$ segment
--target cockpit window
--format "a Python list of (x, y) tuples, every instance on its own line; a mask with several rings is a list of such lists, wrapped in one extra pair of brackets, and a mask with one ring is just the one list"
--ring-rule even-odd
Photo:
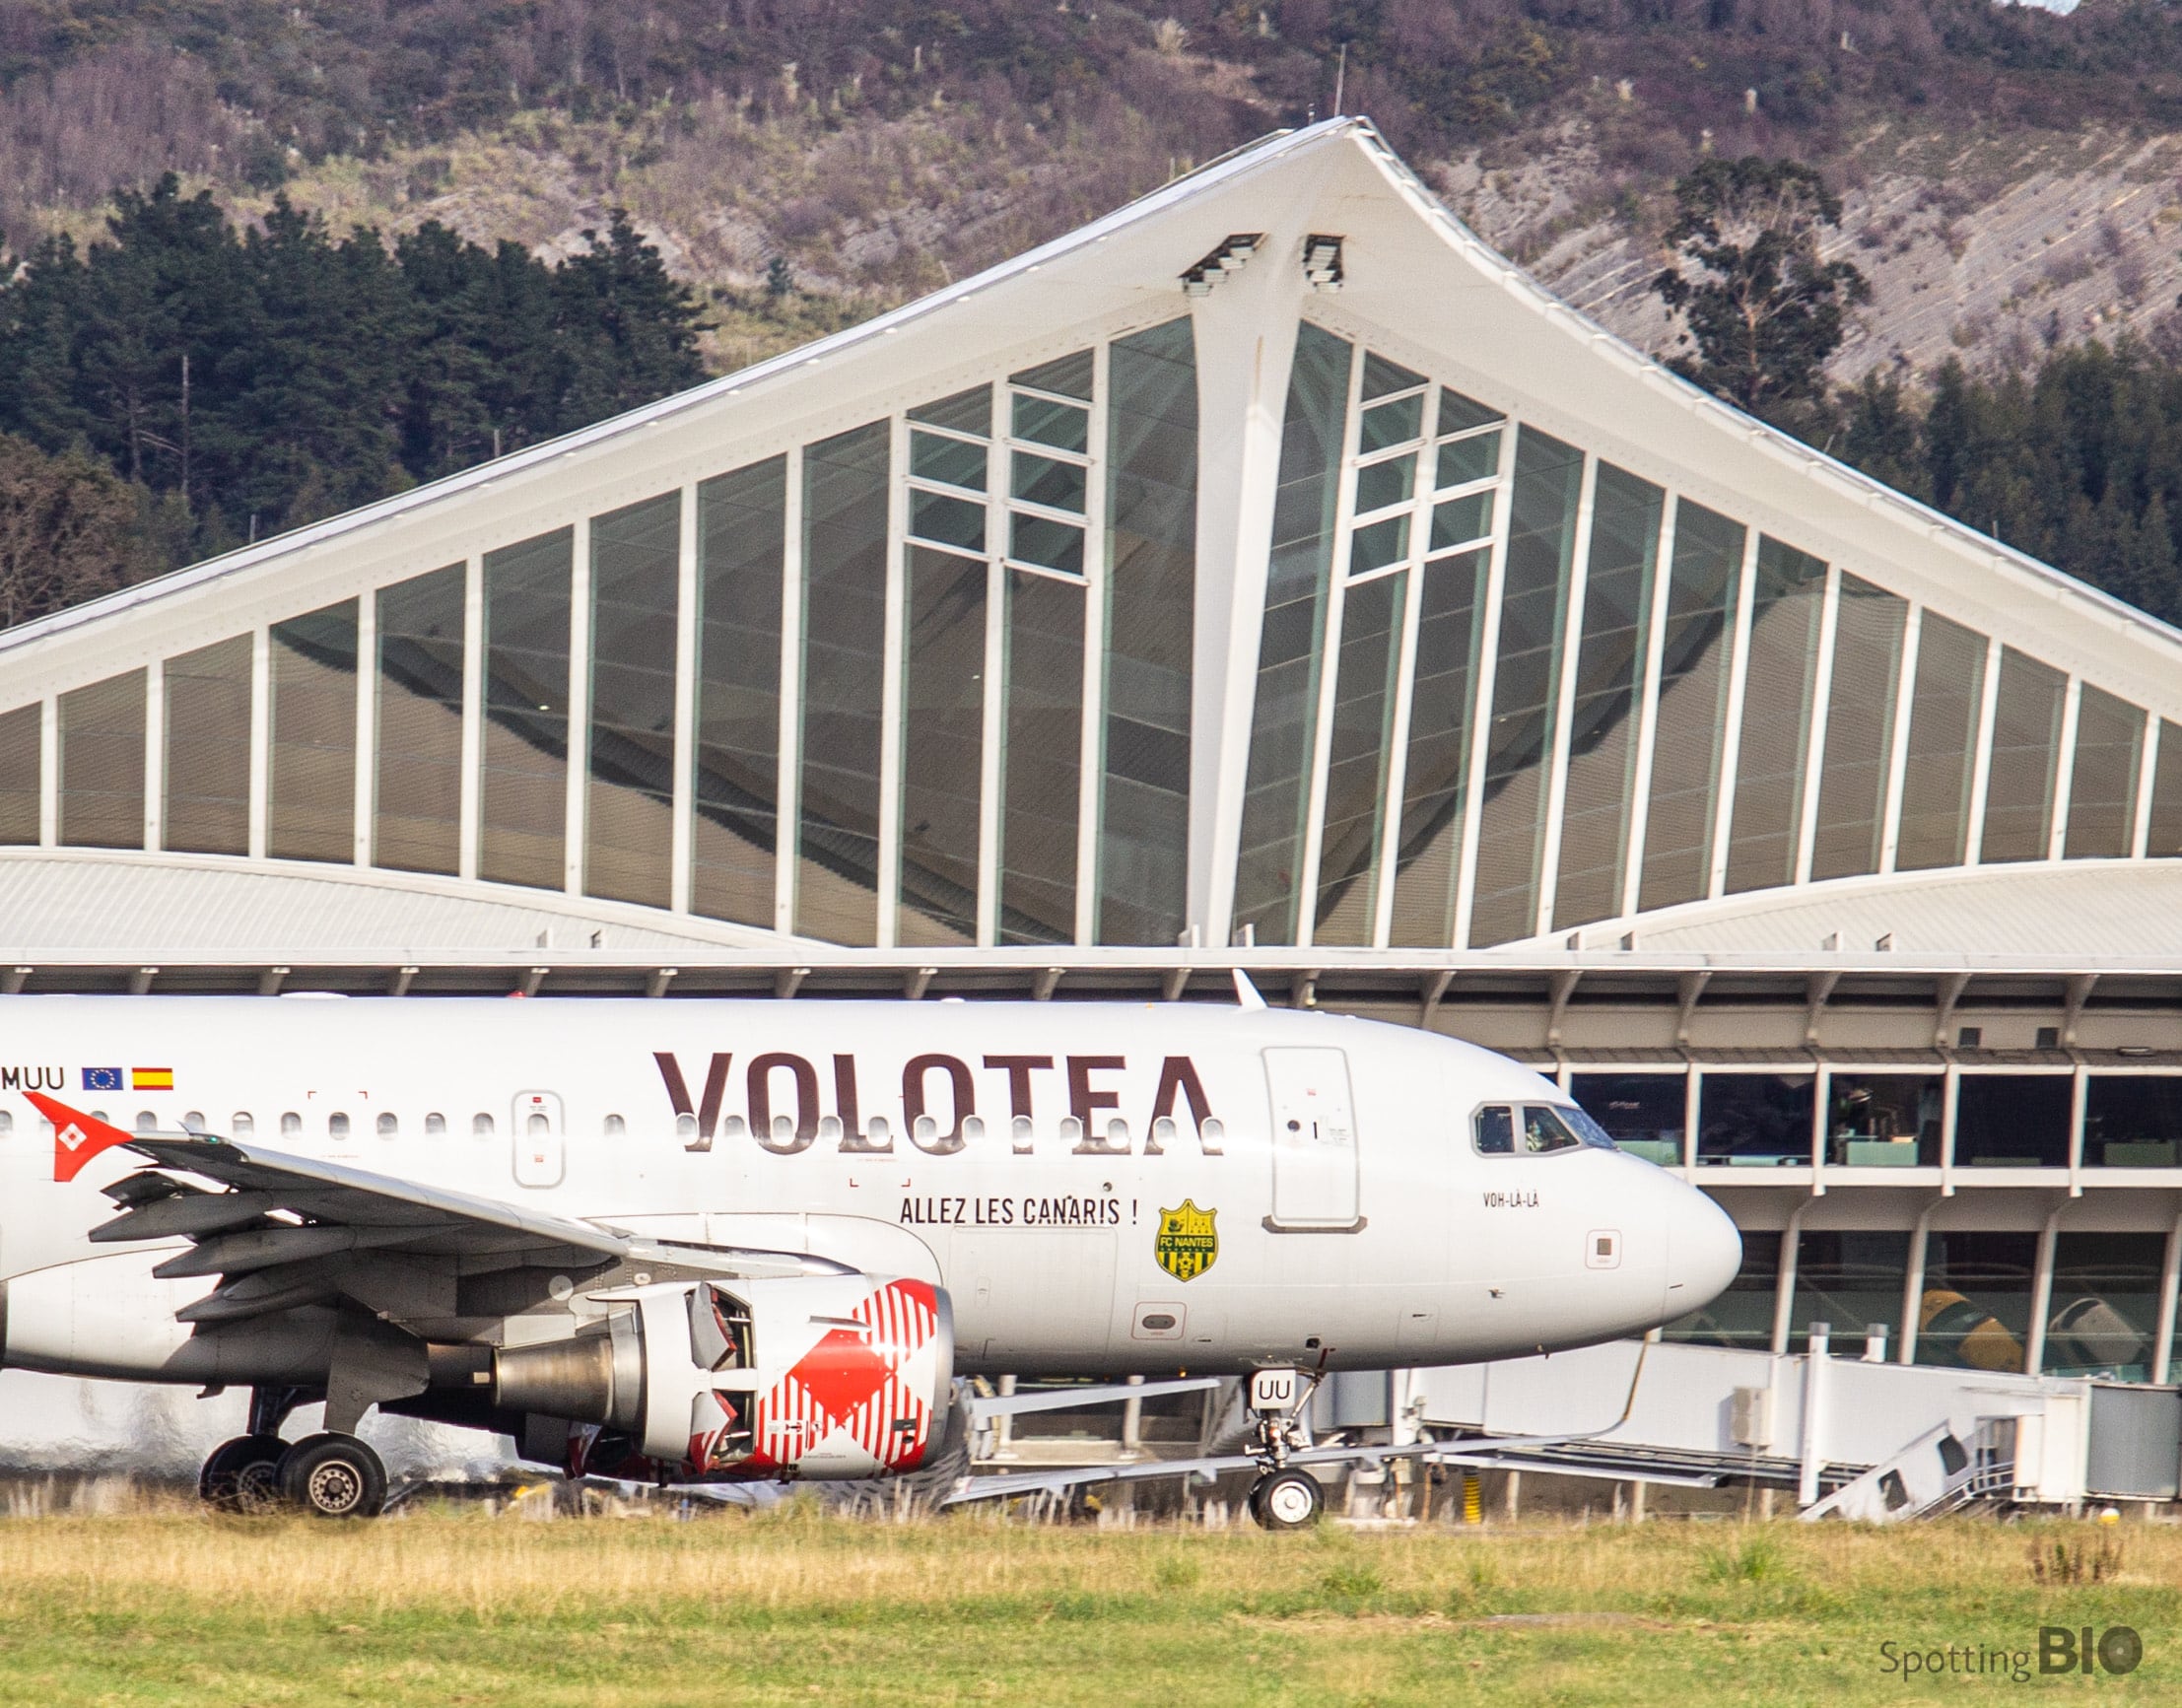
[(1596, 1148), (1614, 1150), (1618, 1148), (1609, 1134), (1587, 1113), (1579, 1107), (1563, 1107), (1555, 1112), (1573, 1129), (1584, 1144)]
[(1523, 1150), (1531, 1154), (1540, 1154), (1580, 1147), (1582, 1141), (1563, 1119), (1565, 1112), (1543, 1105), (1526, 1105), (1524, 1111)]
[(1478, 1110), (1474, 1119), (1474, 1144), (1481, 1155), (1539, 1155), (1591, 1146), (1614, 1149), (1611, 1139), (1579, 1108), (1531, 1104), (1518, 1107), (1488, 1106)]

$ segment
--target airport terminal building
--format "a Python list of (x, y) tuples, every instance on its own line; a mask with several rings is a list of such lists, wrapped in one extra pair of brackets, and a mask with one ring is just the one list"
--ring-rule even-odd
[[(1737, 1287), (1670, 1335), (1787, 1352), (1817, 1316), (1906, 1361), (2168, 1380), (2182, 1241), (2182, 634), (1861, 476), (1700, 392), (1557, 302), (1451, 218), (1364, 121), (1343, 118), (1259, 142), (1057, 241), (848, 332), (555, 443), (0, 635), (0, 982), (7, 991), (448, 993), (1226, 999), (1238, 966), (1268, 995), (1469, 1036), (1557, 1074), (1619, 1140), (1712, 1191), (1745, 1230)], [(226, 1117), (151, 1091), (120, 1113), (165, 1127)]]

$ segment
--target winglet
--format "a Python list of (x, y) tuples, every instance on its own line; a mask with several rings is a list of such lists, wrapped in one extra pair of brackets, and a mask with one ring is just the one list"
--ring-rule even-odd
[(130, 1142), (132, 1134), (39, 1093), (27, 1091), (26, 1095), (54, 1128), (53, 1179), (59, 1183), (71, 1182), (85, 1165), (106, 1149)]
[(1267, 1004), (1243, 968), (1235, 967), (1232, 972), (1239, 1006), (1245, 1010), (1266, 1010)]

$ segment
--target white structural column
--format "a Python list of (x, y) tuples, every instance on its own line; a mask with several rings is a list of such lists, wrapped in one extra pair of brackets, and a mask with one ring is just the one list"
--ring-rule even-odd
[(1739, 773), (1740, 732), (1745, 690), (1759, 534), (1754, 527), (1746, 529), (1737, 594), (1728, 689), (1723, 717), (1720, 769), (1715, 787), (1713, 838), (1707, 895), (1713, 899), (1723, 895), (1733, 828), (1736, 779)]
[(1882, 815), (1878, 871), (1885, 874), (1895, 870), (1905, 786), (1917, 665), (1924, 606), (1912, 604), (1906, 615), (1897, 678)]
[(909, 438), (906, 417), (898, 412), (890, 418), (889, 429), (881, 723), (876, 869), (876, 945), (891, 948), (897, 943), (900, 900), (903, 738), (907, 637), (907, 541)]
[(1534, 930), (1542, 934), (1551, 928), (1556, 893), (1572, 724), (1578, 685), (1578, 663), (1583, 634), (1599, 458), (1590, 452), (1585, 453), (1569, 567), (1550, 747), (1544, 819), (1539, 848)]
[(694, 833), (694, 773), (696, 742), (697, 681), (701, 614), (698, 517), (699, 488), (695, 482), (685, 483), (680, 493), (677, 570), (677, 601), (671, 787), (670, 869), (670, 908), (677, 913), (688, 913), (691, 903)]
[(2066, 687), (2062, 719), (2054, 765), (2050, 797), (2051, 822), (2048, 828), (2047, 858), (2058, 859), (2064, 857), (2082, 687), (2081, 677), (2070, 676)]
[(143, 804), (143, 846), (146, 851), (157, 851), (162, 847), (163, 811), (165, 792), (165, 741), (166, 704), (164, 662), (156, 659), (147, 667)]
[[(1088, 434), (1092, 459), (1086, 485), (1085, 597), (1074, 941), (1088, 946), (1097, 938), (1100, 836), (1103, 807), (1105, 670), (1108, 596), (1111, 583), (1107, 527), (1112, 465), (1109, 442), (1111, 344), (1103, 340), (1095, 346), (1093, 391)], [(1008, 477), (1007, 452), (996, 435), (993, 468), (988, 479), (1003, 490)], [(1004, 530), (992, 549), (1005, 551)]]
[(581, 895), (584, 877), (589, 757), (591, 614), (591, 531), (588, 517), (579, 517), (573, 527), (571, 583), (567, 756), (564, 840), (564, 888), (571, 895)]
[(1208, 294), (1192, 300), (1198, 400), (1198, 466), (1187, 920), (1207, 943), (1224, 943), (1231, 926), (1260, 641), (1267, 580), (1285, 403), (1300, 312), (1309, 293), (1301, 265), (1302, 226), (1270, 230), (1246, 266), (1221, 278)]
[(2058, 1222), (2066, 1203), (2065, 1198), (2055, 1203), (2042, 1226), (2036, 1251), (2031, 1302), (2025, 1346), (2024, 1374), (2035, 1376), (2041, 1373), (2044, 1360), (2047, 1325), (2050, 1311), (2058, 1234)]
[(354, 793), (352, 849), (355, 865), (370, 866), (373, 852), (377, 751), (375, 736), (378, 680), (377, 659), (378, 595), (376, 588), (367, 588), (359, 595), (355, 751), (353, 775)]
[[(980, 760), (976, 939), (980, 946), (992, 947), (998, 939), (1005, 698), (1009, 690), (1006, 668), (1007, 575), (1002, 562), (1006, 547), (1007, 434), (1010, 426), (1011, 392), (1005, 380), (994, 380), (988, 422), (986, 534), (986, 621)], [(1097, 482), (1087, 476), (1086, 497)], [(908, 463), (898, 478), (907, 481)]]
[(2178, 1215), (2165, 1240), (2150, 1375), (2152, 1385), (2165, 1385), (2170, 1377), (2171, 1348), (2176, 1325), (2178, 1297), (2178, 1283), (2182, 1283), (2182, 1213)]
[(1516, 498), (1515, 481), (1516, 450), (1521, 429), (1512, 417), (1502, 432), (1497, 477), (1499, 483), (1484, 597), (1476, 614), (1472, 655), (1476, 661), (1469, 693), (1469, 753), (1464, 784), (1464, 799), (1452, 947), (1467, 947), (1473, 907), (1484, 783), (1489, 753), (1508, 546)]
[(775, 926), (782, 934), (792, 934), (799, 861), (802, 663), (804, 615), (804, 461), (801, 446), (788, 447), (784, 472), (784, 542), (778, 750)]
[(269, 842), (271, 709), (271, 656), (269, 628), (261, 624), (252, 630), (251, 689), (249, 734), (248, 851), (251, 858), (266, 859)]
[(2147, 713), (2145, 719), (2145, 729), (2141, 747), (2131, 822), (2130, 854), (2139, 859), (2147, 857), (2153, 786), (2158, 758), (2162, 720), (2156, 713)]
[(1676, 495), (1669, 490), (1663, 507), (1658, 549), (1646, 609), (1647, 627), (1642, 665), (1636, 755), (1630, 784), (1630, 802), (1620, 881), (1618, 913), (1628, 917), (1638, 912), (1661, 695), (1665, 637), (1671, 599), (1673, 551), (1678, 506)]
[(40, 702), (39, 845), (50, 850), (58, 844), (60, 748), (58, 697), (49, 695)]
[(1964, 843), (1964, 865), (1975, 865), (1981, 861), (1983, 823), (1991, 774), (1992, 752), (2004, 644), (1997, 636), (1988, 640), (1988, 649), (1972, 756), (1972, 775)]
[(480, 865), (486, 604), (482, 555), (473, 552), (464, 563), (465, 574), (459, 800), (458, 872), (463, 879), (475, 880)]
[(1797, 820), (1797, 845), (1793, 880), (1796, 884), (1808, 884), (1812, 867), (1830, 704), (1840, 597), (1840, 568), (1829, 565), (1823, 591), (1817, 652), (1813, 670), (1809, 719), (1803, 762), (1802, 787)]
[(1337, 699), (1341, 629), (1344, 618), (1356, 482), (1354, 466), (1360, 442), (1362, 360), (1360, 351), (1352, 358), (1348, 378), (1341, 450), (1334, 477), (1337, 483), (1320, 642), (1321, 655), (1307, 743), (1303, 849), (1297, 878), (1295, 944), (1305, 947), (1313, 942), (1330, 777), (1331, 727)]

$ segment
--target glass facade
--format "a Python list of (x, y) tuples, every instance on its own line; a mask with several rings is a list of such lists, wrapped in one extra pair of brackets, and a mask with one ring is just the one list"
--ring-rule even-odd
[(1191, 768), (1197, 439), (1196, 379), (1193, 323), (1186, 317), (1114, 342), (1109, 357), (1104, 718), (1095, 937), (1100, 942), (1174, 944), (1185, 926)]
[(354, 859), (358, 648), (358, 603), (350, 600), (272, 626), (270, 633), (270, 687), (268, 852), (275, 857), (346, 862)]
[(1814, 1075), (1809, 1073), (1718, 1071), (1706, 1069), (1699, 1082), (1696, 1159), (1699, 1164), (1767, 1167), (1811, 1165)]
[[(569, 891), (851, 945), (1174, 943), (1193, 924), (1257, 941), (1393, 948), (1487, 947), (1797, 882), (2044, 858), (2182, 857), (2182, 726), (1914, 601), (1452, 387), (1422, 367), (1306, 322), (1284, 380), (1262, 604), (1249, 579), (1219, 620), (1244, 624), (1241, 742), (1212, 753), (1196, 728), (1198, 426), (1193, 325), (1187, 316), (1040, 361), (767, 457), (473, 556), (0, 714), (0, 842), (344, 862)], [(1933, 1165), (1927, 1092), (1872, 1082), (1814, 1129), (1834, 1167)], [(1953, 1161), (1983, 1167), (2019, 1154), (1975, 1112)], [(1190, 920), (1191, 871), (1221, 894), (1220, 858), (1232, 858), (1232, 915)], [(1722, 1164), (1763, 1153), (1715, 1122), (1691, 1143)]]
[(452, 875), (459, 870), (466, 619), (466, 570), (453, 565), (380, 589), (376, 596), (376, 741), (374, 863), (382, 867)]
[(793, 922), (799, 934), (866, 947), (878, 942), (877, 893), (884, 702), (890, 429), (883, 420), (809, 446), (803, 456), (804, 553), (798, 858)]
[[(164, 805), (161, 817), (163, 847), (175, 852), (239, 855), (249, 853), (250, 752), (252, 640), (245, 634), (168, 660), (164, 664), (165, 722)], [(34, 771), (29, 838), (35, 841), (35, 794)]]
[(1269, 564), (1257, 668), (1253, 726), (1236, 879), (1235, 923), (1261, 943), (1293, 942), (1303, 864), (1320, 676), (1354, 352), (1350, 343), (1307, 323), (1300, 328), (1285, 407)]
[(1777, 1232), (1753, 1230), (1743, 1233), (1741, 1261), (1738, 1272), (1725, 1291), (1706, 1306), (1664, 1327), (1661, 1336), (1664, 1340), (1762, 1351), (1770, 1348), (1779, 1282), (1783, 1235)]
[(2023, 1371), (2038, 1242), (2036, 1233), (1950, 1231), (1933, 1230), (1927, 1234), (1923, 1294), (1918, 1308), (1917, 1363), (2016, 1373)]
[(786, 570), (786, 457), (778, 456), (701, 483), (697, 490), (699, 576), (690, 907), (699, 914), (763, 928), (775, 924), (779, 837), (782, 611)]
[(58, 841), (64, 846), (141, 850), (145, 841), (146, 674), (138, 669), (59, 695)]
[(2092, 1074), (2086, 1079), (2082, 1159), (2084, 1167), (2174, 1167), (2182, 1164), (2182, 1079), (2167, 1075), (2138, 1074)]
[(1953, 1158), (1957, 1167), (2063, 1168), (2069, 1166), (2074, 1083), (2067, 1073), (2030, 1074), (1965, 1073), (1958, 1082)]
[(1785, 1351), (1807, 1351), (1809, 1329), (1814, 1322), (1829, 1325), (1829, 1349), (1837, 1353), (1852, 1353), (1855, 1342), (1865, 1339), (1874, 1326), (1886, 1329), (1890, 1355), (1899, 1328), (1911, 1237), (1907, 1232), (1876, 1230), (1806, 1230), (1799, 1235), (1796, 1277)]
[(479, 875), (488, 880), (559, 890), (565, 882), (573, 546), (573, 530), (561, 529), (486, 555), (484, 562), (484, 670)]
[(584, 890), (590, 895), (659, 907), (669, 906), (674, 797), (676, 635), (678, 624), (681, 496), (671, 492), (593, 519), (590, 530), (590, 676), (587, 710)]

